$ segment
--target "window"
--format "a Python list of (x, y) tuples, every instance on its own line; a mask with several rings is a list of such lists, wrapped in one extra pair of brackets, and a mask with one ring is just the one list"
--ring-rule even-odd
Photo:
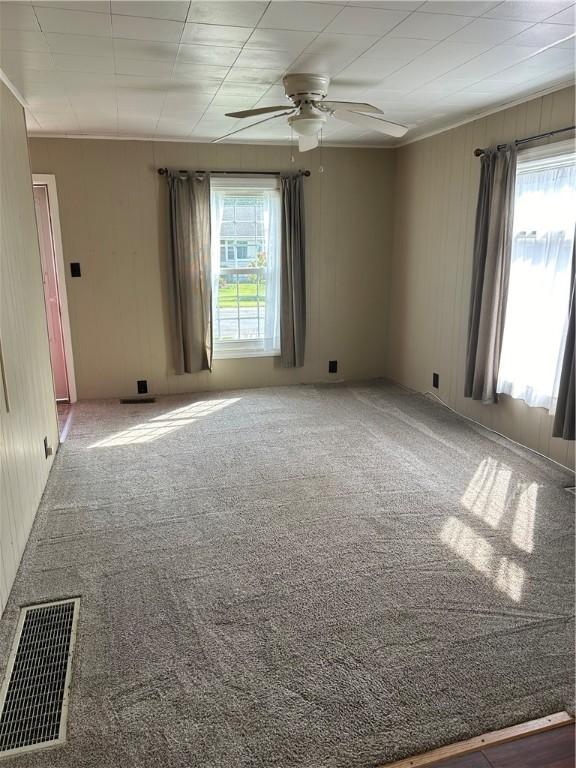
[(508, 296), (497, 391), (523, 400), (530, 406), (544, 407), (553, 413), (555, 409), (568, 320), (572, 253), (576, 215), (576, 157), (572, 141), (519, 153), (515, 194), (513, 236)]
[(277, 179), (237, 178), (212, 179), (211, 187), (213, 303), (214, 354), (216, 358), (255, 356), (271, 356), (279, 353), (280, 267), (280, 193)]

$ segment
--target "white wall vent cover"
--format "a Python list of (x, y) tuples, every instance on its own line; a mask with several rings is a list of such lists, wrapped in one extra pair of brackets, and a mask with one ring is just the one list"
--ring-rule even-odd
[(3, 684), (0, 690), (0, 758), (60, 744), (65, 741), (71, 666), (79, 609), (79, 597), (50, 603), (32, 605), (22, 608)]

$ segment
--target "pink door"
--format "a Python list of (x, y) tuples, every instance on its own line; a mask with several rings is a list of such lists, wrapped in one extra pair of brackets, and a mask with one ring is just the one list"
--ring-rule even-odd
[(57, 400), (69, 400), (69, 391), (61, 319), (61, 315), (57, 273), (53, 240), (47, 187), (43, 185), (34, 185), (34, 194), (42, 267), (44, 291), (52, 368), (55, 391)]

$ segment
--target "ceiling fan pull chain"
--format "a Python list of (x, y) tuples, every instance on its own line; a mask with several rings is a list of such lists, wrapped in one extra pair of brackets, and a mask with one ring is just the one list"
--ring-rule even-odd
[(320, 158), (319, 173), (324, 173), (323, 158), (323, 131), (324, 130), (320, 129)]
[(291, 152), (291, 157), (290, 159), (292, 164), (296, 163), (295, 162), (294, 151), (294, 131), (292, 126), (290, 126), (291, 132), (290, 146)]

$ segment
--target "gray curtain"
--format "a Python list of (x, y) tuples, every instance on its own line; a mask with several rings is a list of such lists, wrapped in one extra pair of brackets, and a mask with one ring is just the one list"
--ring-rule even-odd
[(212, 364), (211, 254), (210, 231), (210, 181), (208, 173), (198, 177), (193, 174), (170, 172), (168, 176), (170, 240), (170, 290), (174, 362), (176, 374), (193, 373), (203, 370), (211, 370)]
[(514, 144), (501, 149), (488, 150), (481, 158), (481, 175), (476, 217), (472, 281), (471, 286), (464, 396), (487, 403), (497, 402), (496, 389), (505, 316), (510, 266), (516, 166), (516, 150)]
[(306, 322), (305, 253), (305, 238), (303, 184), (302, 175), (283, 175), (281, 179), (282, 205), (281, 290), (280, 336), (281, 350), (281, 366), (286, 367), (300, 367), (304, 365)]
[(567, 440), (574, 440), (576, 431), (575, 398), (575, 327), (576, 323), (575, 308), (576, 238), (576, 232), (573, 246), (571, 284), (571, 293), (569, 315), (569, 321), (559, 387), (558, 400), (553, 427), (553, 437), (558, 437)]

